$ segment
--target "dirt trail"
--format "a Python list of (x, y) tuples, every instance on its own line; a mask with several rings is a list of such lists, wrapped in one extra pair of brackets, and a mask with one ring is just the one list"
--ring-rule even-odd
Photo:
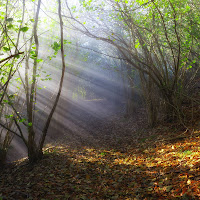
[[(98, 143), (97, 138), (96, 137), (100, 130), (102, 131), (103, 127), (111, 118), (116, 112), (116, 107), (112, 103), (105, 99), (99, 100), (95, 100), (87, 101), (83, 100), (71, 102), (62, 96), (57, 107), (50, 125), (47, 136), (46, 143), (54, 143), (57, 141), (79, 146), (79, 145), (92, 144)], [(20, 138), (15, 137), (9, 150), (8, 157), (8, 162), (27, 156), (26, 149)], [(42, 128), (45, 122), (50, 105), (49, 105), (44, 112), (38, 112), (36, 118), (37, 132), (41, 133)], [(45, 102), (49, 95), (47, 94), (42, 96), (39, 102)]]
[[(59, 102), (50, 125), (46, 139), (46, 144), (59, 142), (79, 147), (85, 145), (102, 147), (107, 147), (110, 145), (117, 145), (117, 143), (122, 141), (122, 138), (129, 136), (138, 128), (138, 123), (140, 123), (141, 113), (137, 113), (131, 120), (123, 119), (123, 112), (124, 106), (122, 102), (123, 98), (119, 92), (113, 85), (109, 85), (109, 82), (105, 84), (101, 79), (101, 85), (99, 86), (98, 82), (91, 83), (93, 88), (94, 97), (87, 97), (84, 99), (73, 99), (73, 90), (76, 84), (74, 79), (68, 74), (64, 81), (64, 85)], [(52, 76), (53, 76), (53, 80), (46, 85), (46, 89), (38, 90), (36, 109), (37, 111), (35, 119), (35, 126), (37, 134), (40, 135), (55, 98), (56, 92), (57, 94), (59, 72), (55, 71)], [(15, 137), (9, 150), (8, 155), (8, 162), (10, 162), (27, 156), (26, 148), (20, 138)], [(41, 82), (40, 87), (42, 88), (45, 83)], [(133, 139), (127, 139), (129, 142)]]
[[(85, 146), (98, 147), (106, 148), (110, 146), (117, 146), (117, 144), (122, 142), (122, 138), (125, 143), (130, 143), (132, 139), (130, 141), (130, 135), (133, 139), (132, 133), (138, 128), (139, 121), (138, 114), (130, 120), (123, 118), (122, 113), (122, 108), (113, 104), (112, 102), (105, 99), (93, 100), (88, 101), (86, 100), (81, 100), (72, 102), (68, 101), (63, 97), (59, 100), (59, 103), (49, 128), (47, 137), (46, 144), (53, 143), (63, 143), (74, 146), (78, 147)], [(15, 138), (9, 151), (8, 158), (8, 162), (27, 156), (26, 149), (20, 139)], [(46, 118), (46, 114), (39, 114), (39, 119), (37, 125), (38, 130), (41, 131), (43, 125)]]

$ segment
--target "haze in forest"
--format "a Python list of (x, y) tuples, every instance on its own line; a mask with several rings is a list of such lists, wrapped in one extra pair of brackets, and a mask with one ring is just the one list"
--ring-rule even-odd
[(71, 144), (81, 144), (88, 140), (95, 143), (96, 137), (94, 133), (100, 126), (114, 117), (129, 119), (141, 113), (146, 124), (145, 126), (154, 127), (163, 122), (176, 122), (186, 126), (187, 122), (184, 105), (193, 105), (198, 102), (199, 88), (199, 23), (198, 4), (190, 1), (120, 1), (116, 0), (100, 1), (36, 1), (32, 0), (28, 1), (19, 0), (14, 3), (10, 1), (2, 1), (1, 6), (1, 63), (1, 121), (3, 142), (8, 137), (7, 145), (11, 144), (11, 149), (2, 144), (3, 151), (8, 152), (8, 160), (14, 160), (26, 156), (32, 157), (34, 163), (41, 155), (44, 144), (61, 141)]

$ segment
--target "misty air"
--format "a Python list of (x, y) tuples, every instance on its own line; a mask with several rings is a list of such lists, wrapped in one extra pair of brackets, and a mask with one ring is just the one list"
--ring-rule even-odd
[(114, 199), (118, 200), (183, 199), (200, 199), (200, 50), (200, 4), (198, 0), (62, 0), (1, 0), (0, 5), (0, 164), (0, 200), (22, 199), (37, 200), (79, 200), (83, 199), (94, 200)]

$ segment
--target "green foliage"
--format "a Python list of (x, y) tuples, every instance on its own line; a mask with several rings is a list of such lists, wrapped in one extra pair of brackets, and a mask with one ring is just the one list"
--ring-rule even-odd
[(74, 12), (75, 14), (76, 10), (76, 6), (75, 5), (71, 7), (72, 12)]
[(8, 22), (12, 22), (13, 20), (13, 18), (9, 18), (5, 20)]
[(32, 126), (32, 122), (29, 122), (28, 125), (30, 128)]
[[(158, 91), (159, 100), (149, 94), (146, 98), (154, 105), (157, 105), (159, 101), (164, 105), (171, 105), (172, 109), (160, 107), (157, 110), (161, 109), (166, 110), (166, 114), (169, 110), (173, 110), (170, 116), (176, 116), (173, 120), (178, 116), (177, 112), (182, 113), (183, 96), (190, 98), (188, 95), (188, 82), (192, 88), (192, 78), (194, 81), (195, 71), (199, 69), (200, 58), (199, 54), (200, 38), (200, 17), (198, 0), (191, 1), (187, 0), (180, 1), (178, 0), (156, 0), (152, 1), (144, 0), (138, 0), (134, 1), (126, 0), (119, 0), (109, 1), (103, 7), (100, 0), (81, 0), (82, 12), (89, 13), (89, 16), (94, 16), (95, 20), (87, 21), (79, 20), (89, 30), (85, 33), (98, 40), (105, 41), (113, 45), (128, 62), (130, 66), (134, 67), (141, 72), (145, 74), (143, 81), (145, 82), (144, 93), (153, 93), (152, 85), (154, 84), (156, 96)], [(94, 27), (96, 29), (97, 37), (94, 33)], [(103, 24), (102, 29), (99, 24)], [(88, 26), (92, 23), (92, 27)], [(151, 108), (146, 109), (151, 111)], [(153, 116), (152, 113), (148, 116)]]
[[(58, 42), (55, 41), (54, 43), (50, 45), (51, 47), (54, 51), (54, 55), (52, 56), (48, 56), (49, 60), (52, 60), (52, 58), (56, 58), (56, 54), (57, 55), (59, 50), (61, 49), (61, 45), (60, 41)], [(64, 44), (70, 43), (66, 40), (64, 40)]]
[(23, 27), (19, 29), (21, 30), (19, 31), (26, 32), (27, 32), (29, 28), (27, 27)]
[(51, 46), (55, 52), (58, 52), (60, 50), (61, 46), (60, 42), (54, 42), (52, 46), (51, 44)]
[(10, 48), (6, 47), (5, 45), (3, 48), (4, 51), (10, 51)]
[(64, 40), (63, 43), (66, 44), (71, 44), (73, 43), (69, 40)]
[(18, 121), (22, 123), (24, 122), (28, 119), (25, 118), (23, 118)]
[(9, 118), (13, 118), (13, 114), (11, 115), (6, 115), (4, 116), (8, 119)]
[(135, 46), (135, 48), (139, 48), (140, 46), (139, 40), (137, 40)]
[[(31, 50), (30, 53), (30, 58), (32, 59), (36, 59), (37, 58), (36, 53), (34, 50)], [(34, 48), (35, 47), (31, 48), (34, 49)]]
[(41, 79), (43, 81), (45, 81), (52, 80), (51, 76), (50, 78), (51, 74), (48, 74), (44, 76), (46, 77)]
[(37, 59), (36, 62), (38, 63), (43, 62), (43, 59)]

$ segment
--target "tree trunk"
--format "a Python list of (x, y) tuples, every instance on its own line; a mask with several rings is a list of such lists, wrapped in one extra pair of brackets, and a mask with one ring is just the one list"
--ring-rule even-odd
[(129, 87), (128, 90), (126, 105), (126, 116), (129, 117), (133, 115), (135, 111), (135, 107), (134, 96), (134, 89), (133, 87)]
[(37, 148), (34, 144), (29, 144), (28, 149), (28, 155), (29, 163), (32, 164), (36, 163), (37, 162), (42, 159), (43, 155), (42, 149)]
[(166, 104), (165, 107), (165, 116), (166, 116), (165, 120), (169, 122), (175, 121), (179, 120), (182, 124), (182, 121), (184, 117), (184, 116), (181, 109), (182, 101), (181, 97), (179, 97), (179, 95), (174, 92), (164, 96), (165, 104)]
[(148, 119), (148, 124), (150, 127), (154, 127), (157, 121), (157, 112), (158, 108), (157, 107), (155, 98), (156, 94), (156, 91), (154, 90), (153, 83), (150, 77), (145, 77), (144, 73), (140, 72), (139, 72), (141, 83), (142, 88), (144, 97), (145, 98), (146, 108)]
[(152, 98), (151, 97), (147, 97), (146, 104), (147, 110), (148, 120), (148, 124), (150, 127), (154, 127), (157, 121), (157, 111), (153, 101), (152, 102)]
[(6, 154), (7, 154), (6, 150), (2, 149), (0, 149), (0, 167), (1, 169), (4, 165), (6, 160)]
[(35, 141), (35, 133), (32, 125), (30, 128), (29, 126), (28, 133), (28, 146), (27, 144), (28, 152), (28, 157), (30, 164), (34, 164), (35, 163), (42, 158), (43, 154), (42, 149), (38, 144), (38, 147)]

